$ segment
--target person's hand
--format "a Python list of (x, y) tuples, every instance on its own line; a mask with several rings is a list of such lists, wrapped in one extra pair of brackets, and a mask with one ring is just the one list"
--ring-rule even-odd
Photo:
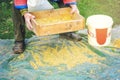
[(75, 13), (80, 14), (80, 13), (76, 5), (70, 5), (70, 6), (72, 9), (71, 13)]
[(25, 22), (28, 29), (29, 30), (33, 30), (33, 28), (31, 23), (31, 19), (34, 19), (36, 17), (34, 16), (28, 12), (24, 14)]

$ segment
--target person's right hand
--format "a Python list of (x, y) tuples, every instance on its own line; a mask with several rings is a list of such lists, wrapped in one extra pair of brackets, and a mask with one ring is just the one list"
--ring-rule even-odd
[(80, 13), (78, 9), (77, 5), (73, 4), (74, 5), (70, 5), (70, 6), (72, 9), (71, 13), (75, 13), (80, 14)]
[(25, 22), (28, 29), (29, 30), (31, 30), (32, 32), (33, 28), (33, 27), (31, 23), (31, 19), (34, 19), (36, 17), (34, 16), (28, 12), (24, 14)]

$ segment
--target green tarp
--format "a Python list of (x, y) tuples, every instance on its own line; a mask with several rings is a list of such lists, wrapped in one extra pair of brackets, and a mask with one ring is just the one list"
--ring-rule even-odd
[(120, 36), (119, 38), (120, 31), (120, 27), (113, 29), (112, 38), (111, 44), (109, 46), (99, 47), (94, 47), (88, 44), (87, 40), (87, 36), (86, 32), (81, 32), (80, 34), (82, 37), (82, 41), (78, 41), (69, 40), (64, 38), (60, 38), (59, 35), (55, 35), (42, 37), (36, 37), (34, 36), (29, 39), (26, 39), (26, 49), (24, 53), (22, 54), (13, 54), (12, 48), (14, 45), (14, 40), (12, 39), (0, 39), (0, 80), (120, 80)]

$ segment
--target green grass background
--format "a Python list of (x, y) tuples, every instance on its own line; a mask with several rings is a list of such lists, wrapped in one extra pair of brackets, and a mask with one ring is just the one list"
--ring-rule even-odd
[[(86, 20), (87, 18), (88, 17), (95, 14), (103, 14), (108, 15), (112, 17), (114, 21), (114, 25), (119, 25), (120, 23), (120, 0), (77, 0), (77, 5), (79, 9), (81, 15), (85, 17)], [(14, 39), (14, 30), (13, 23), (11, 17), (12, 13), (11, 8), (12, 4), (11, 6), (11, 0), (1, 0), (0, 3), (0, 39)], [(34, 36), (34, 34), (26, 29), (26, 38), (30, 38), (33, 34)], [(52, 4), (56, 7), (57, 8), (56, 4)]]

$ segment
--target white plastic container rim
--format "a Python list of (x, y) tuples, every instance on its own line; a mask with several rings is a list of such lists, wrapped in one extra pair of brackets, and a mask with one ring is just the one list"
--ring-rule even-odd
[(91, 27), (98, 28), (98, 29), (111, 27), (113, 24), (113, 19), (109, 16), (101, 14), (96, 14), (98, 15), (93, 15), (87, 18), (86, 25)]

